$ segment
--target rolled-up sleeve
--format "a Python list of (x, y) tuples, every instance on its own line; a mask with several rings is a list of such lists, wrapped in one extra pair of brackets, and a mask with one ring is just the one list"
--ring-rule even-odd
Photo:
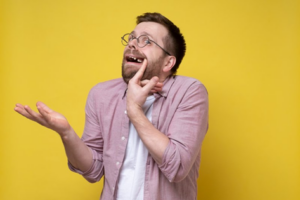
[(104, 173), (103, 160), (103, 139), (102, 134), (101, 127), (99, 123), (100, 121), (100, 116), (96, 110), (101, 106), (95, 104), (94, 95), (94, 87), (90, 92), (88, 96), (86, 105), (85, 110), (86, 115), (85, 116), (85, 125), (84, 132), (81, 139), (88, 147), (92, 153), (93, 157), (93, 163), (90, 169), (84, 172), (73, 167), (69, 161), (68, 165), (70, 170), (80, 174), (87, 180), (92, 183), (100, 180)]
[(169, 137), (170, 141), (164, 153), (162, 163), (159, 167), (162, 172), (170, 182), (178, 182), (184, 179), (189, 173), (197, 158), (200, 159), (199, 155), (201, 150), (201, 145), (208, 128), (208, 96), (206, 88), (199, 82), (195, 82), (189, 86), (183, 96), (176, 105), (176, 110), (174, 113), (167, 132), (166, 135)]

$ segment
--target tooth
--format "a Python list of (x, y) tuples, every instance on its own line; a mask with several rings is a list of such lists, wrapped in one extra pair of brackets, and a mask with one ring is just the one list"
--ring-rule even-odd
[(135, 60), (137, 60), (137, 58), (132, 58)]
[(137, 59), (137, 60), (140, 64), (142, 61), (141, 59)]

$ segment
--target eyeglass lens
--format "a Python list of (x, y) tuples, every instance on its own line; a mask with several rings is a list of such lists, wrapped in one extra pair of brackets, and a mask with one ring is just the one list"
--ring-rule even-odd
[(122, 44), (126, 46), (128, 43), (129, 42), (135, 39), (137, 39), (137, 45), (142, 48), (142, 47), (146, 46), (149, 42), (149, 40), (148, 36), (144, 35), (142, 35), (137, 38), (130, 34), (127, 35), (126, 34), (123, 38), (125, 39), (122, 40)]

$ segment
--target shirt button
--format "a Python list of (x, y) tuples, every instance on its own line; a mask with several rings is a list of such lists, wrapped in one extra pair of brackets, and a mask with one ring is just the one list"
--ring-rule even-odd
[(119, 165), (121, 163), (117, 162), (116, 161), (116, 165)]
[(113, 190), (116, 188), (112, 187), (112, 191)]
[(127, 114), (127, 110), (125, 110), (124, 113)]
[(121, 140), (125, 140), (125, 137), (123, 136), (122, 135)]

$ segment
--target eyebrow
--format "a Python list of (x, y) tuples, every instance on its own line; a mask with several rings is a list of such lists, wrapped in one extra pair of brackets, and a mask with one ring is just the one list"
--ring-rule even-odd
[[(141, 32), (141, 35), (145, 35), (149, 36), (154, 39), (154, 37), (150, 34), (146, 32), (142, 31), (144, 32)], [(129, 34), (135, 34), (135, 31), (133, 31)]]

